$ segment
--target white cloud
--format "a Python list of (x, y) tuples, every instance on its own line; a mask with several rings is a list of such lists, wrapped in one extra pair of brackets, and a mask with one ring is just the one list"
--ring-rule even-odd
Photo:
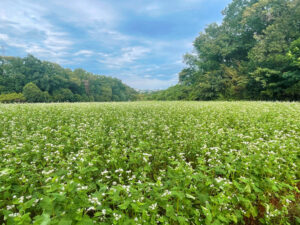
[(165, 15), (174, 13), (188, 9), (194, 8), (195, 6), (200, 7), (198, 6), (204, 2), (204, 0), (174, 0), (170, 1), (154, 0), (148, 0), (150, 1), (145, 0), (141, 1), (133, 0), (127, 0), (121, 3), (123, 8), (126, 8), (136, 13), (143, 14), (144, 14), (151, 17), (156, 17), (163, 16)]
[(102, 44), (117, 45), (115, 44), (120, 45), (121, 43), (123, 46), (125, 41), (126, 42), (133, 39), (133, 38), (127, 35), (125, 35), (120, 32), (114, 30), (110, 28), (96, 27), (97, 28), (89, 29), (88, 32), (91, 38), (98, 41)]
[(115, 52), (117, 53), (111, 54), (99, 53), (100, 57), (103, 57), (97, 61), (104, 64), (108, 67), (113, 68), (115, 68), (122, 67), (132, 63), (140, 59), (150, 52), (150, 50), (151, 49), (140, 46), (131, 46), (133, 47), (128, 47), (122, 48), (120, 52)]
[(143, 78), (138, 76), (132, 77), (128, 79), (124, 78), (124, 83), (125, 83), (134, 88), (136, 88), (142, 90), (148, 90), (165, 89), (178, 83), (178, 75), (176, 74), (174, 74), (171, 78), (166, 80), (154, 78), (146, 77)]
[(26, 1), (17, 0), (13, 1), (3, 0), (1, 3), (2, 7), (0, 9), (0, 32), (6, 32), (4, 41), (9, 46), (18, 48), (22, 48), (25, 52), (33, 54), (38, 57), (39, 57), (56, 62), (63, 62), (66, 55), (73, 43), (68, 37), (68, 33), (62, 31), (45, 18), (48, 12), (48, 9), (42, 5), (36, 4), (30, 1)]
[[(116, 1), (100, 0), (75, 0), (71, 1), (53, 0), (45, 2), (34, 0), (0, 0), (0, 41), (13, 50), (17, 48), (23, 52), (30, 53), (43, 60), (49, 60), (64, 65), (73, 65), (80, 66), (88, 70), (92, 68), (94, 73), (105, 73), (109, 75), (116, 76), (135, 88), (148, 89), (166, 88), (177, 83), (177, 75), (168, 79), (168, 74), (175, 72), (183, 64), (179, 60), (186, 49), (191, 48), (192, 40), (168, 40), (138, 36), (129, 33), (125, 35), (122, 30), (122, 19), (126, 20), (132, 12), (134, 17), (139, 13), (148, 17), (159, 16), (170, 13), (188, 6), (184, 6), (184, 0), (176, 0), (171, 4), (167, 1), (155, 0), (135, 1), (131, 0), (125, 1), (118, 1), (118, 5), (113, 5)], [(203, 0), (187, 0), (187, 5), (198, 2)]]
[(0, 40), (7, 41), (9, 38), (7, 34), (4, 34), (0, 33)]
[(86, 56), (90, 56), (94, 54), (94, 52), (90, 50), (79, 50), (81, 51), (76, 51), (78, 52), (74, 53), (74, 56), (78, 56), (81, 55)]
[(112, 6), (112, 4), (108, 4), (104, 1), (92, 0), (75, 0), (69, 1), (55, 0), (51, 2), (51, 7), (58, 9), (54, 12), (59, 16), (60, 19), (77, 24), (77, 26), (97, 26), (101, 27), (106, 26), (113, 26), (118, 19), (117, 14)]

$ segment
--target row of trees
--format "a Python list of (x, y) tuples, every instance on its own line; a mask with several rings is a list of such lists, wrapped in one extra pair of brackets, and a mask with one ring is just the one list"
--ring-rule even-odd
[(178, 100), (182, 99), (197, 100), (233, 99), (272, 100), (300, 100), (300, 0), (233, 0), (223, 12), (224, 18), (221, 25), (214, 23), (209, 25), (194, 41), (194, 53), (184, 55), (184, 59), (187, 66), (179, 74), (179, 84), (166, 90), (153, 93), (147, 96), (148, 99), (167, 100)]
[[(5, 102), (10, 102), (14, 101), (12, 96), (16, 96), (15, 101), (40, 102), (56, 102), (107, 101), (124, 101), (135, 100), (137, 97), (137, 92), (117, 79), (104, 76), (96, 75), (87, 72), (81, 69), (72, 70), (63, 68), (57, 64), (45, 61), (41, 61), (33, 56), (29, 54), (26, 58), (10, 57), (0, 57), (0, 101)], [(20, 98), (20, 94), (24, 94), (22, 98)]]

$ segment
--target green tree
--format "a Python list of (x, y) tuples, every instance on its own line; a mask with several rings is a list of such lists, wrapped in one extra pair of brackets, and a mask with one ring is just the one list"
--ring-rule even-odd
[(92, 74), (82, 69), (77, 69), (73, 71), (69, 69), (65, 69), (57, 64), (40, 60), (29, 54), (26, 58), (10, 57), (0, 57), (0, 94), (3, 94), (15, 92), (22, 92), (25, 84), (34, 83), (40, 90), (42, 92), (41, 97), (37, 97), (28, 101), (40, 102), (57, 101), (122, 101), (133, 100), (137, 98), (137, 92), (133, 89), (122, 83), (120, 80), (105, 76)]
[(26, 84), (23, 89), (23, 94), (27, 101), (30, 102), (43, 102), (44, 100), (43, 92), (33, 83), (31, 82), (27, 84)]
[(70, 89), (62, 88), (61, 89), (55, 90), (53, 93), (53, 100), (57, 102), (74, 102), (75, 100), (74, 95)]
[[(233, 0), (223, 11), (224, 18), (221, 24), (212, 23), (206, 27), (194, 41), (194, 50), (192, 54), (185, 54), (184, 59), (187, 66), (179, 74), (179, 85), (189, 87), (189, 95), (184, 95), (185, 99), (202, 100), (227, 99), (300, 100), (300, 93), (299, 89), (300, 85), (299, 57), (300, 17), (300, 2), (296, 0)], [(153, 93), (150, 95), (165, 99), (173, 94), (177, 100), (183, 96), (175, 94), (172, 87), (163, 92)]]

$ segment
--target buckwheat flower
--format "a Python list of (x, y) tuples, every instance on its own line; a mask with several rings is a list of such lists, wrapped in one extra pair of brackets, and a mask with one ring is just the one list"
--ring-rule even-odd
[(155, 210), (156, 206), (157, 208), (157, 203), (153, 203), (155, 204), (152, 204), (149, 208), (153, 210)]
[(118, 221), (118, 220), (123, 216), (115, 213), (113, 213), (113, 216), (116, 218), (114, 219)]
[(7, 210), (10, 210), (14, 208), (16, 206), (14, 205), (7, 205)]
[(19, 202), (22, 203), (23, 203), (24, 199), (24, 196), (22, 196), (19, 198)]
[(121, 173), (124, 171), (122, 170), (124, 169), (120, 168), (114, 172), (116, 172), (116, 173), (120, 172)]
[(94, 207), (90, 207), (86, 210), (89, 211), (95, 210), (95, 208)]
[(219, 183), (224, 180), (222, 179), (224, 178), (219, 177), (214, 180), (218, 181), (216, 182)]
[(162, 195), (162, 197), (164, 197), (172, 194), (171, 193), (169, 190), (166, 190)]
[(109, 172), (107, 170), (103, 170), (105, 171), (101, 172), (101, 175), (103, 175)]
[(45, 180), (46, 183), (52, 179), (52, 177), (50, 177)]
[(30, 195), (25, 198), (27, 199), (31, 199), (33, 197)]
[(20, 215), (19, 213), (13, 213), (9, 214), (9, 217), (16, 217)]
[(106, 209), (103, 209), (102, 212), (102, 213), (105, 217), (106, 213)]

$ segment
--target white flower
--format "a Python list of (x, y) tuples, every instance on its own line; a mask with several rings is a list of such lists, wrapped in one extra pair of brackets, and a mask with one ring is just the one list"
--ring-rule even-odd
[(13, 209), (15, 206), (16, 205), (7, 205), (7, 210)]
[(9, 214), (9, 217), (16, 217), (20, 215), (19, 213), (13, 213)]
[(162, 197), (164, 197), (172, 194), (171, 193), (169, 190), (165, 190), (165, 191), (162, 195)]
[(103, 175), (109, 172), (107, 170), (103, 170), (105, 171), (101, 172), (101, 175)]
[(123, 216), (115, 213), (113, 213), (113, 215), (115, 218), (115, 220), (118, 220)]
[(155, 210), (156, 206), (157, 208), (157, 203), (153, 203), (155, 204), (152, 204), (149, 208), (153, 210)]
[(94, 207), (90, 207), (86, 210), (89, 211), (95, 210), (95, 208)]
[(216, 182), (219, 183), (224, 180), (223, 178), (219, 177), (214, 180), (218, 181)]

